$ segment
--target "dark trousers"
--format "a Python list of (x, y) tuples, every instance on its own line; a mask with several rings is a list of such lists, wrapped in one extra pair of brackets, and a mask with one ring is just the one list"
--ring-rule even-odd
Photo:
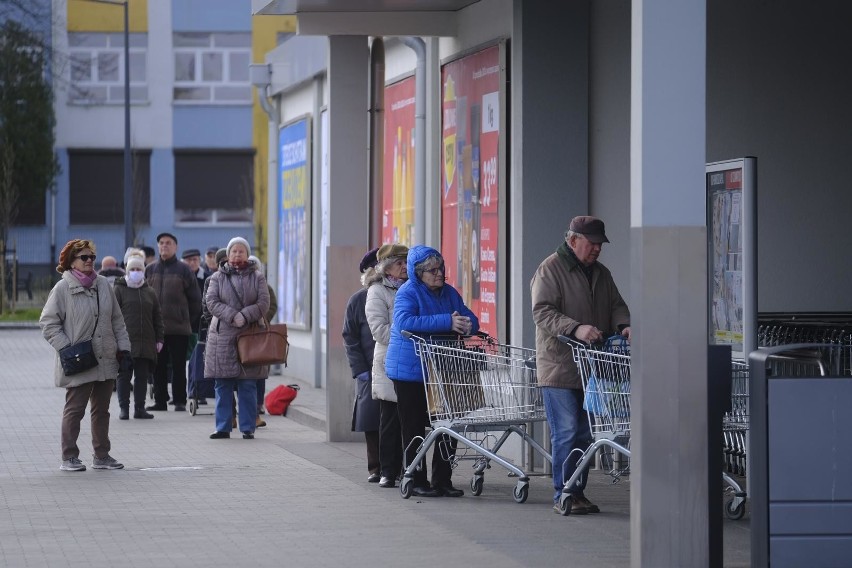
[(171, 362), (172, 372), (172, 398), (175, 405), (185, 406), (187, 397), (186, 390), (186, 358), (189, 342), (189, 335), (165, 335), (163, 348), (159, 354), (154, 375), (154, 399), (157, 406), (166, 407), (168, 400), (168, 363)]
[(146, 401), (148, 378), (150, 376), (153, 366), (153, 361), (145, 358), (133, 358), (133, 371), (119, 371), (116, 387), (117, 396), (120, 408), (125, 409), (129, 409), (129, 398), (131, 379), (131, 374), (135, 377), (133, 381), (134, 405), (134, 410), (144, 410)]
[[(401, 430), (402, 444), (405, 448), (406, 464), (411, 465), (418, 451), (420, 444), (416, 442), (411, 444), (416, 437), (425, 437), (425, 431), (430, 422), (427, 407), (424, 385), (420, 382), (397, 381), (392, 379), (398, 400), (397, 407)], [(433, 446), (432, 467), (432, 486), (451, 485), (452, 468), (449, 461), (445, 460), (443, 455), (454, 456), (457, 443), (455, 439), (444, 435), (438, 438)], [(428, 487), (428, 476), (424, 458), (421, 469), (414, 473), (413, 483), (414, 487)]]
[(79, 449), (77, 445), (77, 441), (87, 404), (91, 404), (90, 410), (92, 443), (95, 457), (102, 458), (106, 457), (110, 451), (109, 428), (109, 406), (115, 384), (114, 380), (88, 382), (77, 387), (66, 388), (66, 399), (61, 426), (61, 442), (62, 460), (66, 460), (79, 457)]
[(379, 431), (364, 431), (367, 450), (367, 456), (368, 470), (370, 474), (376, 474), (380, 473), (379, 444)]
[(379, 455), (379, 459), (381, 467), (381, 475), (393, 479), (399, 475), (402, 465), (402, 442), (400, 424), (396, 402), (381, 400), (380, 405)]

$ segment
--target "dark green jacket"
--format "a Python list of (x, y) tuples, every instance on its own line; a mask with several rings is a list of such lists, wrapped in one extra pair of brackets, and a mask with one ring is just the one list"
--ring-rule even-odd
[(160, 303), (166, 335), (189, 335), (194, 332), (198, 333), (198, 324), (201, 313), (201, 294), (195, 277), (186, 263), (173, 257), (168, 260), (159, 260), (147, 266), (145, 272), (145, 279), (154, 291)]
[(128, 286), (125, 277), (116, 278), (114, 292), (123, 315), (128, 335), (132, 346), (131, 353), (134, 358), (143, 358), (156, 361), (157, 356), (156, 343), (164, 340), (164, 328), (162, 315), (159, 302), (155, 294), (149, 285), (144, 282), (140, 288), (132, 288)]

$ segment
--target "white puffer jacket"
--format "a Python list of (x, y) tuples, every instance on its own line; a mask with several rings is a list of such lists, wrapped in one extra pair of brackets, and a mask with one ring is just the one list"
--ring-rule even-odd
[[(131, 345), (126, 329), (122, 312), (109, 283), (105, 277), (99, 275), (91, 288), (85, 288), (69, 269), (62, 273), (62, 278), (52, 289), (42, 311), (39, 321), (44, 337), (57, 352), (55, 360), (55, 385), (62, 388), (75, 387), (91, 382), (115, 379), (118, 371), (117, 351), (131, 351)], [(65, 375), (59, 360), (58, 351), (66, 347), (92, 338), (93, 350), (98, 361), (98, 365), (86, 371), (70, 376)]]
[(390, 331), (392, 322), (395, 296), (398, 288), (385, 277), (380, 281), (375, 282), (368, 288), (365, 310), (369, 327), (376, 343), (374, 353), (372, 375), (372, 395), (374, 399), (396, 402), (397, 398), (392, 381), (387, 377), (385, 369), (385, 360), (390, 338)]

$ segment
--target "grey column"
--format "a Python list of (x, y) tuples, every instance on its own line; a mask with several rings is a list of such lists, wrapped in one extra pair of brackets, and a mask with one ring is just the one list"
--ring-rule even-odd
[(633, 327), (631, 408), (632, 418), (631, 566), (656, 567), (708, 566), (707, 408), (706, 241), (704, 202), (706, 4), (702, 1), (634, 0), (632, 6), (631, 176), (631, 306)]
[(511, 57), (511, 98), (510, 119), (512, 126), (510, 179), (508, 185), (509, 226), (500, 230), (510, 230), (508, 259), (499, 266), (508, 279), (508, 341), (513, 344), (533, 347), (535, 342), (535, 328), (531, 316), (530, 280), (540, 262), (558, 248), (572, 216), (589, 214), (589, 112), (589, 0), (565, 2), (558, 11), (544, 9), (536, 2), (514, 0)]
[(354, 385), (341, 336), (346, 304), (349, 298), (360, 286), (358, 268), (359, 261), (368, 248), (369, 238), (368, 135), (368, 100), (369, 56), (367, 38), (363, 36), (330, 36), (328, 72), (329, 160), (330, 201), (329, 206), (329, 243), (327, 273), (327, 329), (326, 342), (327, 382), (327, 433), (329, 442), (363, 440), (363, 435), (350, 432), (354, 396)]

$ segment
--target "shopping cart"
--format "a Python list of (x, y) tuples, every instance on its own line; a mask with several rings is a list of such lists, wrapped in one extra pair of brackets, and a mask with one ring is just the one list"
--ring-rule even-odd
[[(484, 483), (484, 472), (494, 461), (518, 478), (512, 494), (516, 502), (523, 503), (528, 498), (529, 478), (524, 471), (497, 454), (513, 433), (518, 435), (524, 443), (550, 461), (550, 454), (526, 431), (531, 423), (544, 421), (546, 417), (540, 391), (537, 385), (534, 350), (499, 343), (486, 334), (463, 337), (421, 337), (403, 330), (403, 336), (413, 341), (422, 368), (428, 408), (430, 414), (431, 432), (423, 439), (418, 438), (410, 442), (420, 444), (412, 463), (406, 464), (400, 487), (402, 498), (410, 498), (414, 474), (432, 445), (455, 467), (462, 456), (460, 450), (449, 456), (449, 444), (435, 443), (446, 435), (458, 441), (463, 449), (470, 449), (475, 461), (470, 486), (474, 496), (481, 495)], [(503, 433), (492, 445), (494, 431)]]
[(729, 474), (746, 476), (747, 441), (749, 426), (749, 371), (747, 362), (733, 359), (732, 364), (731, 397), (730, 408), (724, 413), (722, 427), (724, 464), (723, 481), (726, 486), (726, 492), (733, 495), (731, 499), (725, 503), (725, 515), (732, 520), (737, 520), (743, 517), (745, 510), (746, 493), (742, 488)]
[[(593, 442), (587, 449), (572, 451), (568, 458), (576, 451), (582, 452), (573, 474), (565, 483), (558, 504), (561, 515), (570, 515), (572, 489), (580, 477), (588, 468), (599, 451), (606, 450), (603, 461), (615, 483), (629, 473), (630, 443), (630, 346), (622, 336), (614, 336), (602, 344), (589, 345), (565, 336), (558, 336), (559, 340), (571, 346), (574, 360), (580, 373), (585, 394), (584, 407), (587, 411)], [(561, 465), (554, 464), (553, 470), (558, 472)]]

